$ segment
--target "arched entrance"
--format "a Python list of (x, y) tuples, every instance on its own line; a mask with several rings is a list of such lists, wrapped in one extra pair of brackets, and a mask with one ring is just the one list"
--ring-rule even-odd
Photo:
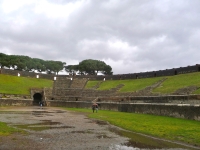
[(42, 101), (42, 97), (43, 99), (42, 94), (38, 93), (35, 93), (33, 96), (33, 105), (39, 105), (39, 102)]

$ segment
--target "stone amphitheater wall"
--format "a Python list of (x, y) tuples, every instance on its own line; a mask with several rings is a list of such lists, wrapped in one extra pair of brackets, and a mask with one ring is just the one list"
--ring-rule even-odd
[(76, 76), (68, 75), (63, 75), (47, 74), (37, 73), (24, 71), (20, 71), (7, 69), (1, 69), (0, 73), (3, 74), (18, 76), (19, 73), (21, 75), (19, 76), (28, 77), (32, 77), (36, 78), (37, 77), (52, 80), (56, 79), (54, 78), (57, 77), (61, 77), (81, 79), (84, 78), (92, 80), (104, 80), (104, 78), (107, 80), (117, 80), (130, 79), (147, 78), (154, 77), (167, 76), (171, 76), (181, 74), (183, 74), (195, 72), (199, 72), (200, 70), (200, 65), (198, 64), (196, 64), (196, 65), (184, 67), (176, 68), (161, 70), (144, 72), (136, 73), (123, 74), (107, 75), (100, 75), (96, 76), (92, 75), (74, 75)]

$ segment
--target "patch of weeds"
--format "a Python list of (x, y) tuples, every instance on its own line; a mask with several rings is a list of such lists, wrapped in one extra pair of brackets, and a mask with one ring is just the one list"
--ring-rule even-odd
[(22, 130), (20, 130), (13, 127), (8, 126), (6, 123), (2, 122), (0, 122), (0, 136), (5, 136), (9, 135), (13, 133), (26, 133)]

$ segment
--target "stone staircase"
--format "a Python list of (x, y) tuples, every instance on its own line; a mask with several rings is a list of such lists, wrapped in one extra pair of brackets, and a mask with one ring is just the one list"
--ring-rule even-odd
[(190, 87), (185, 87), (177, 90), (172, 94), (177, 95), (186, 95), (187, 93), (187, 95), (191, 94), (199, 88), (200, 87), (194, 86), (188, 86)]
[(146, 88), (133, 92), (128, 92), (118, 93), (120, 92), (116, 93), (116, 96), (154, 96), (159, 94), (155, 93), (152, 93), (152, 90), (155, 88), (159, 87), (167, 78), (164, 78), (155, 83), (150, 86), (147, 86)]
[(98, 82), (95, 86), (91, 87), (94, 89), (98, 89), (103, 81)]

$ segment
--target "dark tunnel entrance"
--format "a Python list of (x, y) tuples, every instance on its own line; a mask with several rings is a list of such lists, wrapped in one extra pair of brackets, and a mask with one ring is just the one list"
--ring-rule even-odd
[(33, 96), (33, 105), (39, 105), (39, 102), (42, 101), (42, 95), (39, 93), (35, 93)]

